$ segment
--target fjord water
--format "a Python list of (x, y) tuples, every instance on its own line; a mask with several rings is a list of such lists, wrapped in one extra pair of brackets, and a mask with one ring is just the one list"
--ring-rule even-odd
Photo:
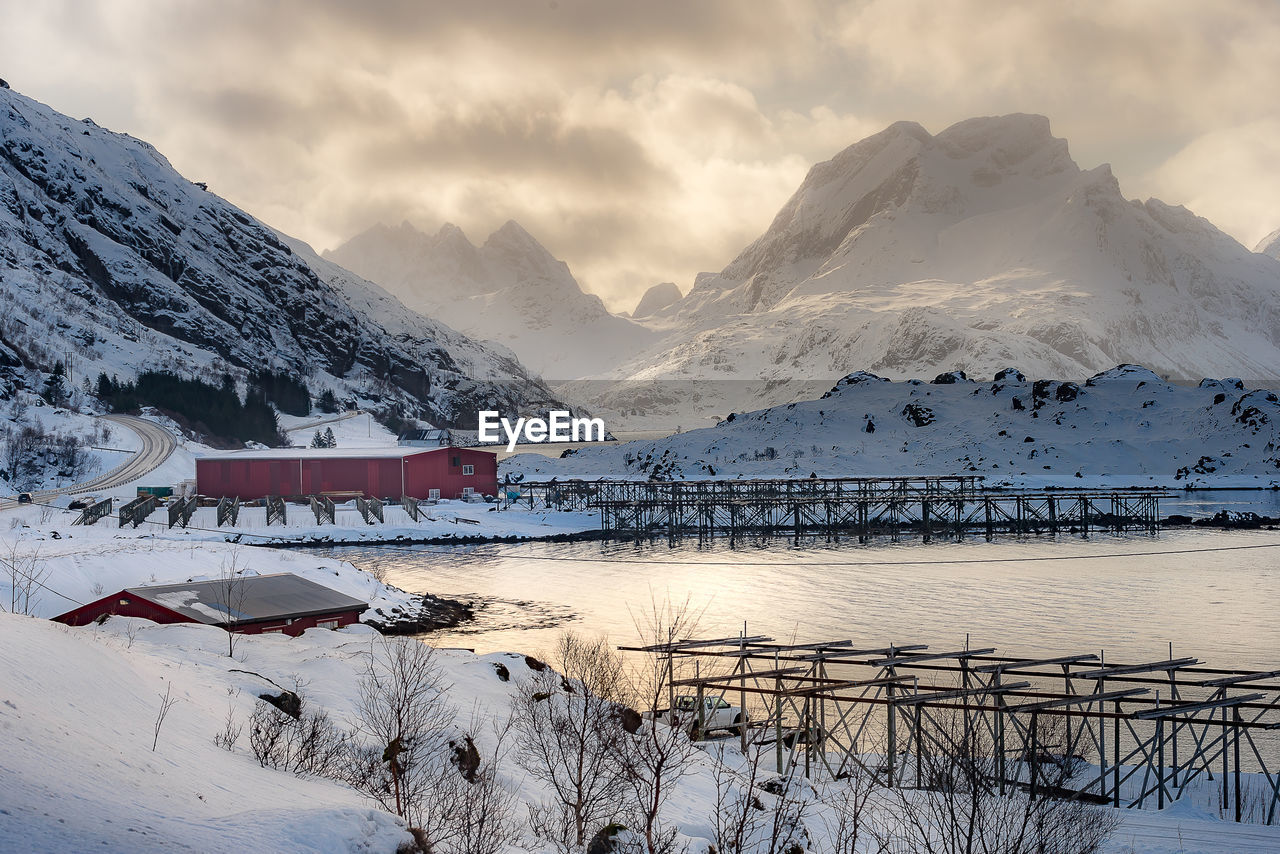
[(1178, 531), (1151, 536), (1103, 536), (922, 543), (837, 544), (809, 541), (798, 546), (784, 541), (730, 546), (727, 540), (635, 543), (595, 542), (341, 548), (329, 552), (361, 566), (382, 563), (388, 582), (407, 590), (469, 599), (478, 607), (475, 623), (429, 636), (431, 643), (488, 651), (509, 650), (536, 654), (549, 648), (562, 629), (607, 633), (618, 644), (638, 641), (636, 622), (655, 600), (686, 601), (703, 610), (702, 633), (709, 636), (735, 636), (746, 620), (748, 632), (781, 639), (818, 640), (852, 639), (860, 645), (926, 643), (937, 651), (974, 647), (996, 647), (1001, 654), (1039, 655), (1105, 651), (1107, 662), (1162, 661), (1173, 643), (1174, 656), (1196, 656), (1209, 665), (1267, 669), (1280, 667), (1280, 531)]

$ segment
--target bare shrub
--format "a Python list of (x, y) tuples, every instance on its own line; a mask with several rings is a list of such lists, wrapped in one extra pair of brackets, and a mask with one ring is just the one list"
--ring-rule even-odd
[(753, 744), (749, 748), (743, 769), (737, 773), (725, 762), (723, 753), (713, 765), (713, 782), (715, 793), (711, 817), (711, 823), (716, 850), (725, 854), (745, 854), (752, 851), (763, 830), (766, 819), (766, 807), (756, 791), (760, 778), (761, 747)]
[[(455, 854), (497, 854), (519, 841), (521, 826), (517, 818), (517, 799), (502, 783), (499, 760), (506, 736), (511, 730), (513, 722), (509, 717), (505, 722), (498, 722), (492, 727), (496, 742), (492, 759), (488, 763), (482, 762), (468, 775), (459, 762), (458, 773), (450, 778), (450, 797), (445, 800), (452, 802), (453, 839), (448, 849)], [(468, 732), (474, 734), (479, 727), (479, 717), (475, 714)], [(466, 745), (474, 747), (474, 741), (471, 734), (463, 738)]]
[[(1000, 793), (996, 784), (1000, 770), (989, 730), (954, 714), (931, 729), (935, 743), (918, 757), (921, 768), (918, 784), (925, 788), (913, 791), (900, 788), (884, 790), (891, 804), (891, 820), (878, 822), (874, 834), (881, 847), (897, 846), (930, 854), (1094, 854), (1118, 826), (1119, 817), (1109, 808), (1044, 795), (1045, 791), (1068, 788), (1076, 769), (1070, 757), (1028, 756), (1021, 769), (1035, 774), (1042, 793), (1036, 799), (1020, 789)], [(1037, 727), (1039, 744), (1053, 744), (1061, 735), (1061, 724), (1032, 717), (1031, 726)]]
[(828, 844), (831, 854), (858, 854), (860, 844), (873, 835), (869, 829), (871, 811), (876, 801), (876, 793), (879, 786), (874, 773), (861, 764), (854, 764), (850, 772), (829, 784), (822, 798), (829, 811), (827, 830)]
[[(659, 655), (643, 656), (640, 669), (633, 672), (630, 688), (633, 702), (641, 712), (634, 733), (624, 732), (615, 740), (616, 752), (626, 791), (628, 826), (642, 839), (645, 854), (665, 854), (675, 849), (677, 830), (663, 821), (663, 811), (676, 785), (692, 768), (691, 759), (698, 750), (687, 734), (690, 722), (672, 707), (664, 720), (661, 714), (667, 704), (671, 677), (669, 659)], [(689, 607), (688, 599), (682, 604), (659, 603), (654, 599), (647, 614), (633, 618), (639, 633), (649, 644), (668, 643), (677, 638), (695, 634), (700, 614)]]
[(229, 752), (233, 751), (243, 730), (243, 725), (238, 722), (235, 715), (235, 709), (233, 705), (229, 705), (227, 714), (222, 729), (213, 736), (214, 745)]
[(812, 802), (812, 790), (795, 765), (779, 776), (766, 770), (772, 751), (764, 740), (753, 740), (741, 755), (741, 768), (735, 769), (723, 759), (732, 748), (725, 747), (713, 769), (713, 781), (716, 793), (711, 820), (717, 850), (726, 854), (790, 854), (808, 850), (810, 846), (809, 834), (804, 820)]
[(401, 638), (387, 638), (374, 641), (359, 688), (356, 710), (358, 731), (370, 742), (358, 752), (353, 785), (388, 810), (404, 818), (409, 825), (423, 830), (434, 845), (447, 835), (447, 815), (433, 802), (449, 769), (444, 758), (451, 726), (451, 714), (444, 700), (445, 685), (442, 672), (433, 659), (433, 649), (418, 641)]
[(236, 629), (244, 614), (243, 610), (247, 596), (245, 581), (240, 563), (240, 554), (238, 549), (233, 549), (230, 555), (221, 562), (218, 578), (214, 580), (214, 597), (216, 606), (224, 613), (228, 644), (228, 656), (233, 658), (238, 637)]
[(16, 538), (0, 550), (0, 576), (8, 582), (10, 589), (9, 611), (14, 614), (31, 615), (38, 604), (42, 592), (46, 589), (44, 583), (50, 571), (40, 553), (40, 547), (25, 548)]
[(612, 817), (625, 791), (625, 779), (617, 761), (621, 729), (619, 700), (626, 696), (622, 662), (603, 637), (592, 641), (570, 632), (561, 635), (548, 669), (536, 674), (513, 698), (512, 715), (518, 740), (515, 752), (516, 764), (551, 789), (552, 801), (531, 810), (531, 826), (539, 836), (559, 846), (583, 846), (596, 827)]
[(343, 779), (349, 774), (350, 736), (334, 723), (325, 710), (312, 709), (304, 694), (298, 691), (298, 713), (296, 717), (262, 700), (256, 704), (250, 722), (250, 748), (260, 765), (290, 772), (300, 776), (312, 775)]
[(160, 696), (161, 702), (156, 719), (153, 726), (153, 753), (157, 748), (159, 735), (165, 719), (173, 706), (177, 704), (180, 700), (171, 696), (172, 682), (167, 683), (166, 692)]

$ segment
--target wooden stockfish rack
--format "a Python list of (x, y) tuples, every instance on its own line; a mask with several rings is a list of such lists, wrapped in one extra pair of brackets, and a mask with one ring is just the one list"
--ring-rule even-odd
[(366, 523), (372, 525), (375, 521), (381, 524), (384, 520), (383, 503), (379, 498), (372, 498), (366, 499), (362, 497), (356, 497), (355, 501), (358, 509)]
[(119, 521), (119, 527), (124, 527), (127, 523), (136, 529), (157, 508), (158, 504), (156, 497), (152, 495), (138, 497), (122, 506), (119, 511), (118, 517)]
[(185, 499), (176, 499), (170, 503), (167, 509), (168, 521), (168, 528), (172, 529), (176, 524), (185, 529), (188, 525), (197, 507), (197, 499), (195, 495)]
[(332, 499), (327, 496), (309, 496), (310, 506), (318, 524), (323, 524), (327, 521), (330, 524), (336, 524), (336, 507)]
[[(1015, 788), (1036, 797), (1056, 797), (1129, 808), (1166, 807), (1197, 785), (1211, 787), (1223, 817), (1274, 824), (1280, 804), (1280, 671), (1209, 668), (1189, 656), (1129, 664), (1108, 663), (1103, 652), (1028, 658), (997, 655), (993, 648), (935, 652), (920, 644), (862, 647), (850, 640), (780, 644), (765, 636), (747, 636), (745, 628), (740, 637), (682, 640), (621, 650), (659, 657), (667, 696), (695, 695), (698, 710), (707, 696), (727, 696), (749, 711), (751, 724), (736, 728), (744, 750), (751, 738), (775, 745), (777, 770), (838, 779), (856, 770), (874, 775), (882, 786), (928, 787), (919, 770), (921, 757), (947, 748), (958, 721), (967, 733), (980, 733), (991, 748), (989, 789), (1003, 793)], [(1053, 761), (1082, 762), (1089, 770), (1070, 789), (1046, 784), (1044, 769)], [(1060, 740), (1053, 745), (1038, 742), (1047, 721), (1055, 723)]]
[(284, 498), (279, 496), (268, 496), (265, 500), (266, 525), (269, 526), (277, 522), (282, 526), (286, 525), (287, 516), (286, 505)]
[(112, 498), (105, 498), (90, 505), (84, 508), (81, 514), (72, 524), (75, 525), (93, 525), (100, 519), (111, 514), (112, 506)]
[(225, 524), (229, 524), (234, 527), (238, 522), (238, 514), (240, 507), (240, 501), (239, 497), (232, 498), (224, 497), (219, 499), (216, 509), (216, 523), (217, 527), (221, 527)]

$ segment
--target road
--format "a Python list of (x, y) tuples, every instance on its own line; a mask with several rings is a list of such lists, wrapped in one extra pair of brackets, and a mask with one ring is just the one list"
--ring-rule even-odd
[[(136, 480), (151, 472), (165, 462), (178, 444), (169, 431), (155, 423), (134, 416), (113, 414), (101, 418), (127, 428), (139, 436), (143, 445), (130, 459), (97, 478), (57, 489), (32, 493), (33, 503), (47, 503), (59, 495), (102, 491), (118, 487)], [(14, 506), (16, 502), (11, 500), (0, 502), (0, 510)]]
[(310, 430), (322, 425), (338, 422), (351, 419), (368, 413), (362, 410), (353, 410), (341, 414), (329, 416), (316, 420), (299, 424), (284, 431), (289, 433), (306, 430)]

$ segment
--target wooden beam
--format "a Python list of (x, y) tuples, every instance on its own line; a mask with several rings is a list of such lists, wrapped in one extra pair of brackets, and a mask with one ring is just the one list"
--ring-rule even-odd
[(1125, 675), (1146, 673), (1172, 670), (1199, 664), (1199, 659), (1191, 657), (1131, 665), (1122, 665), (1079, 673), (1072, 673), (1066, 674), (1070, 679), (1107, 679)]

